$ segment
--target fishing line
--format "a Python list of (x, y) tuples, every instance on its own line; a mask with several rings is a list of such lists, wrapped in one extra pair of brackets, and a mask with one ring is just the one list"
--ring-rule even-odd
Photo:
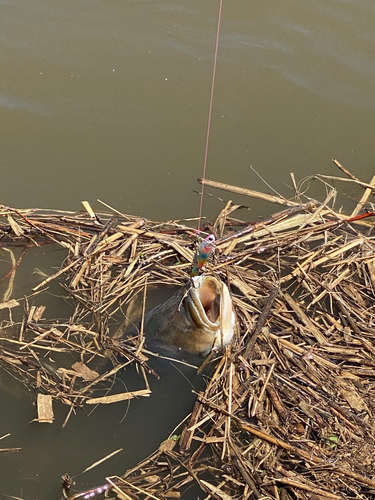
[[(215, 81), (216, 70), (218, 49), (220, 29), (221, 22), (222, 4), (223, 0), (220, 0), (217, 31), (216, 40), (214, 60), (213, 69), (211, 90), (207, 130), (205, 151), (202, 180), (205, 180), (207, 162), (210, 131), (213, 102), (213, 97)], [(197, 231), (199, 235), (200, 230), (202, 213), (204, 190), (204, 182), (202, 182), (202, 186), (201, 193), (199, 213), (198, 222), (198, 229)]]

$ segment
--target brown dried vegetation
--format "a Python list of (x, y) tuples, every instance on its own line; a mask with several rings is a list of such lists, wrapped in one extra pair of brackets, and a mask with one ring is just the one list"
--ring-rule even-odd
[[(186, 486), (195, 482), (210, 496), (219, 499), (367, 499), (375, 496), (375, 316), (374, 312), (375, 250), (371, 212), (358, 216), (373, 188), (366, 183), (360, 183), (366, 190), (354, 214), (346, 216), (332, 209), (333, 189), (322, 204), (312, 200), (283, 200), (290, 207), (262, 222), (244, 223), (231, 217), (238, 206), (228, 203), (213, 225), (204, 229), (217, 235), (216, 256), (205, 270), (220, 277), (230, 288), (240, 328), (232, 344), (219, 359), (205, 391), (200, 393), (179, 439), (165, 441), (154, 454), (120, 477), (106, 478), (108, 488), (122, 498), (177, 498)], [(35, 390), (69, 406), (68, 419), (73, 409), (87, 404), (107, 403), (150, 394), (147, 376), (156, 375), (148, 364), (150, 354), (145, 346), (141, 323), (139, 335), (124, 339), (110, 331), (110, 321), (124, 311), (138, 293), (142, 299), (149, 288), (162, 284), (182, 285), (188, 282), (194, 248), (195, 229), (183, 221), (156, 223), (118, 213), (95, 214), (86, 203), (87, 213), (75, 214), (35, 210), (16, 210), (2, 206), (0, 213), (1, 246), (9, 248), (16, 244), (25, 247), (50, 242), (64, 246), (68, 253), (58, 272), (42, 281), (34, 291), (44, 290), (57, 278), (75, 304), (74, 314), (64, 324), (42, 320), (43, 310), (25, 305), (27, 312), (20, 325), (4, 319), (0, 347), (1, 365)], [(98, 397), (99, 390), (129, 363), (138, 364), (140, 375), (140, 391)], [(53, 373), (43, 366), (41, 357), (46, 352), (75, 352), (77, 360), (70, 368), (62, 366)], [(111, 357), (113, 368), (100, 374), (89, 367), (94, 359)], [(10, 311), (19, 303), (7, 295), (1, 307)], [(89, 493), (73, 493), (74, 500)], [(69, 478), (65, 476), (65, 486), (68, 491)], [(17, 336), (7, 334), (17, 328)], [(13, 275), (18, 264), (14, 258)]]

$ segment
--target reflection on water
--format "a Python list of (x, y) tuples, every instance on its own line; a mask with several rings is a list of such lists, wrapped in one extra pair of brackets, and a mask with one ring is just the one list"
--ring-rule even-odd
[(47, 116), (51, 117), (52, 115), (47, 109), (43, 109), (39, 104), (32, 101), (29, 101), (25, 99), (18, 99), (2, 95), (0, 95), (0, 106), (8, 109), (12, 111), (21, 110), (37, 116)]
[[(137, 1), (81, 2), (6, 0), (0, 2), (1, 124), (0, 142), (2, 175), (0, 203), (17, 207), (36, 206), (78, 210), (82, 199), (101, 199), (123, 212), (143, 215), (155, 220), (198, 216), (197, 179), (202, 171), (218, 4), (214, 2)], [(288, 174), (293, 170), (298, 180), (319, 171), (339, 175), (329, 161), (336, 157), (362, 180), (371, 180), (374, 162), (375, 3), (371, 0), (344, 0), (240, 2), (224, 0), (207, 175), (219, 181), (265, 191), (270, 191), (250, 168), (250, 164), (284, 196), (292, 196)], [(128, 411), (125, 403), (99, 408), (90, 416), (80, 411), (61, 429), (68, 408), (56, 407), (56, 421), (52, 426), (30, 423), (36, 414), (28, 391), (9, 394), (10, 378), (2, 373), (0, 435), (11, 433), (1, 446), (22, 446), (21, 453), (4, 455), (0, 475), (0, 494), (51, 500), (60, 496), (59, 478), (62, 473), (76, 474), (120, 446), (124, 450), (103, 465), (75, 478), (80, 489), (101, 483), (105, 474), (119, 473), (151, 453), (191, 408), (193, 398), (190, 385), (173, 367), (163, 367), (166, 375), (153, 383), (153, 396), (132, 402)], [(40, 278), (33, 271), (36, 266), (49, 275), (62, 258), (47, 247), (37, 261), (30, 252), (19, 269), (12, 298), (23, 297)], [(252, 220), (276, 211), (274, 205), (230, 195), (234, 201), (251, 205), (245, 216)], [(68, 316), (71, 304), (61, 300), (59, 289), (50, 289), (47, 312), (52, 317)], [(340, 202), (350, 209), (361, 194), (346, 186)], [(210, 218), (223, 207), (215, 198), (206, 198), (203, 212)], [(0, 261), (1, 277), (9, 271), (11, 264), (5, 258)]]

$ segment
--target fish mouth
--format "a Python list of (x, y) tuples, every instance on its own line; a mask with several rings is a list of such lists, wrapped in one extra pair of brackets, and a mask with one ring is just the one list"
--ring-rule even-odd
[[(229, 334), (230, 326), (233, 313), (231, 298), (227, 286), (223, 283), (215, 278), (210, 276), (197, 276), (192, 278), (193, 285), (190, 294), (191, 300), (186, 301), (191, 315), (195, 323), (200, 326), (214, 331), (223, 327), (223, 333)], [(226, 338), (224, 344), (227, 345), (230, 341), (232, 337)], [(229, 318), (229, 324), (226, 322)]]
[[(158, 348), (164, 346), (176, 351), (181, 350), (193, 354), (205, 355), (213, 348), (222, 349), (231, 342), (234, 333), (236, 321), (231, 298), (228, 288), (225, 284), (215, 277), (202, 275), (193, 277), (190, 283), (177, 292), (165, 302), (158, 306), (146, 315), (145, 322), (146, 343)], [(171, 349), (167, 350), (171, 353)]]

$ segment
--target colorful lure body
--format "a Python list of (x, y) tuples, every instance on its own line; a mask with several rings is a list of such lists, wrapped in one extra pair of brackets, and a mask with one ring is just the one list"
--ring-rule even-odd
[(215, 249), (215, 238), (213, 234), (208, 235), (199, 245), (194, 256), (192, 270), (191, 276), (197, 276), (199, 272), (207, 261), (210, 255)]

